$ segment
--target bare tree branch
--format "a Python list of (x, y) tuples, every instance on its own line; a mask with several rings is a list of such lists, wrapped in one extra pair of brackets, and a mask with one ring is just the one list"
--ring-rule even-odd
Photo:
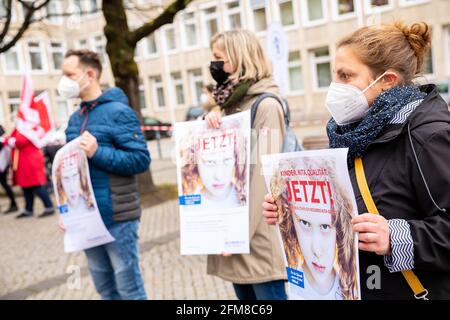
[(44, 1), (39, 5), (35, 7), (36, 2), (38, 1), (32, 2), (27, 2), (22, 0), (18, 0), (18, 2), (22, 4), (27, 10), (24, 20), (23, 24), (21, 26), (18, 30), (16, 34), (9, 42), (4, 45), (3, 44), (0, 48), (0, 53), (5, 52), (14, 46), (17, 42), (23, 35), (30, 25), (32, 20), (33, 14), (44, 7), (48, 4), (50, 0), (46, 0)]
[(186, 8), (187, 5), (194, 0), (176, 0), (163, 11), (158, 17), (151, 21), (146, 23), (137, 29), (130, 33), (130, 37), (129, 37), (131, 44), (135, 44), (139, 41), (164, 25), (172, 23), (176, 14), (180, 11)]

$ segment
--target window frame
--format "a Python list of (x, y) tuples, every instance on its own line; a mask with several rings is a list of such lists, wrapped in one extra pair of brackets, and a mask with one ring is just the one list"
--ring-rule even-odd
[(333, 0), (332, 2), (332, 6), (333, 20), (336, 21), (343, 21), (357, 18), (357, 7), (359, 4), (355, 2), (360, 0), (351, 0), (353, 1), (354, 11), (349, 13), (341, 14), (339, 14), (339, 3), (338, 5), (339, 0)]
[[(51, 67), (49, 69), (51, 72), (60, 74), (61, 72), (62, 74), (62, 69), (56, 69), (55, 67), (55, 63), (53, 55), (55, 53), (61, 53), (63, 60), (65, 55), (66, 49), (66, 45), (65, 41), (61, 40), (49, 39), (48, 44), (48, 51), (51, 63), (50, 62)], [(62, 44), (59, 50), (55, 50), (53, 46), (51, 45), (54, 43)]]
[[(246, 0), (248, 1), (249, 13), (249, 20), (251, 21), (252, 31), (253, 31), (259, 36), (264, 36), (266, 33), (271, 21), (270, 15), (269, 4), (267, 0), (260, 0), (264, 2), (264, 4), (262, 4), (258, 5), (260, 6), (253, 7), (252, 2), (252, 0)], [(255, 10), (261, 10), (259, 9), (264, 9), (265, 17), (265, 29), (261, 30), (256, 30), (256, 27)]]
[(409, 7), (424, 4), (429, 3), (432, 1), (430, 0), (414, 0), (414, 2), (410, 2), (407, 0), (399, 0), (399, 7), (403, 8), (404, 7)]
[[(48, 65), (47, 57), (47, 53), (44, 46), (42, 41), (39, 41), (27, 39), (25, 42), (26, 56), (26, 65), (32, 74), (40, 75), (48, 73), (49, 70)], [(35, 50), (30, 50), (29, 44), (34, 43), (38, 44), (38, 49), (39, 47), (41, 57), (42, 69), (32, 69), (32, 64), (31, 57), (30, 53), (34, 51)]]
[[(175, 98), (175, 104), (177, 107), (181, 107), (186, 105), (186, 98), (184, 84), (182, 71), (176, 71), (170, 73), (172, 88)], [(179, 103), (178, 99), (177, 86), (181, 84), (181, 88), (183, 97), (183, 103)], [(179, 75), (179, 79), (174, 77), (175, 75)]]
[(297, 49), (299, 50), (291, 50), (290, 49), (289, 54), (293, 52), (298, 52), (299, 54), (299, 60), (293, 62), (288, 60), (287, 66), (288, 80), (288, 95), (292, 96), (293, 95), (301, 95), (305, 94), (305, 83), (303, 80), (303, 88), (298, 90), (293, 90), (291, 87), (290, 69), (300, 67), (301, 69), (301, 75), (304, 81), (304, 67), (301, 50)]
[[(323, 87), (319, 87), (319, 82), (318, 71), (317, 67), (319, 64), (328, 63), (330, 64), (330, 77), (332, 82), (332, 80), (331, 59), (330, 48), (327, 44), (326, 46), (318, 47), (309, 49), (309, 66), (312, 73), (311, 76), (312, 76), (313, 88), (313, 92), (325, 92), (328, 90), (328, 86)], [(327, 48), (328, 50), (328, 56), (319, 57), (315, 57), (315, 53), (319, 50), (324, 49)]]
[[(326, 0), (321, 0), (323, 13), (323, 18), (321, 19), (311, 21), (309, 18), (308, 4), (308, 0), (300, 0), (301, 2), (301, 11), (303, 23), (303, 26), (306, 28), (315, 27), (323, 25), (327, 23), (328, 19), (328, 6)], [(315, 0), (315, 1), (319, 1), (320, 0)]]
[[(163, 35), (163, 44), (165, 53), (166, 53), (169, 55), (176, 53), (179, 51), (179, 44), (177, 40), (175, 21), (174, 23), (164, 26), (161, 28)], [(175, 48), (173, 49), (169, 49), (168, 46), (167, 35), (167, 31), (169, 30), (172, 29), (174, 34), (174, 38)]]
[(394, 1), (392, 0), (388, 0), (389, 3), (386, 5), (374, 7), (372, 7), (370, 0), (364, 0), (364, 11), (367, 15), (383, 13), (384, 12), (390, 11), (394, 9)]
[[(196, 85), (197, 81), (198, 83), (200, 79), (202, 83), (202, 88), (205, 83), (203, 75), (203, 70), (200, 68), (195, 68), (197, 69), (192, 69), (188, 71), (189, 82), (191, 98), (191, 103), (192, 105), (196, 105), (200, 104), (200, 96), (197, 96)], [(193, 74), (197, 71), (200, 71), (200, 75), (197, 75)]]
[[(277, 17), (283, 29), (287, 31), (296, 30), (299, 28), (300, 24), (300, 12), (298, 0), (277, 0), (275, 6), (276, 4), (276, 10)], [(280, 5), (286, 2), (290, 2), (292, 3), (294, 24), (289, 25), (283, 25), (281, 17), (281, 10)]]
[[(203, 37), (203, 46), (205, 47), (209, 47), (210, 38), (207, 33), (207, 23), (212, 20), (216, 20), (217, 28), (217, 32), (221, 32), (222, 29), (220, 23), (220, 15), (218, 11), (219, 11), (217, 5), (213, 3), (207, 3), (200, 7), (201, 14), (200, 15), (201, 25), (201, 29)], [(214, 13), (206, 13), (206, 9), (207, 10), (212, 8), (216, 8)], [(213, 35), (212, 33), (211, 38)]]
[[(198, 49), (201, 45), (202, 42), (200, 38), (201, 34), (199, 31), (200, 27), (198, 23), (199, 19), (199, 17), (196, 11), (191, 10), (187, 11), (187, 9), (183, 14), (181, 21), (181, 29), (183, 36), (182, 38), (181, 36), (181, 43), (183, 51), (190, 51)], [(187, 41), (187, 25), (193, 25), (195, 29), (195, 31), (196, 43), (192, 45), (188, 44)], [(193, 15), (190, 19), (185, 19), (185, 14), (191, 14)], [(175, 33), (175, 37), (176, 39), (176, 35)]]
[[(231, 30), (230, 16), (232, 15), (239, 14), (240, 18), (240, 28), (245, 29), (246, 27), (243, 17), (243, 13), (244, 7), (239, 0), (227, 0), (225, 1), (224, 2), (224, 8), (223, 12), (224, 16), (224, 22), (225, 30)], [(238, 2), (238, 7), (237, 7), (230, 9), (228, 7), (229, 4), (234, 2)]]
[[(23, 52), (24, 54), (24, 49), (21, 41), (17, 41), (15, 45), (6, 52), (0, 55), (2, 64), (2, 68), (4, 75), (9, 75), (13, 76), (18, 75), (23, 75), (23, 73), (25, 69), (25, 62)], [(10, 53), (12, 52), (10, 51), (14, 51), (17, 57), (18, 65), (18, 70), (8, 70), (7, 67), (6, 55)], [(6, 40), (9, 41), (10, 39)]]
[[(150, 76), (150, 80), (152, 93), (152, 100), (154, 108), (153, 108), (155, 112), (162, 111), (166, 109), (167, 104), (164, 85), (163, 77), (161, 75), (159, 75), (154, 76)], [(164, 105), (162, 106), (159, 105), (158, 96), (158, 89), (162, 89), (164, 102)], [(158, 77), (161, 80), (157, 81)]]

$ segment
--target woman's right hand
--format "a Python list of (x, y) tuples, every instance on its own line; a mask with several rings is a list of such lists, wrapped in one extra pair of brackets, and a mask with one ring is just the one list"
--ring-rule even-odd
[(205, 119), (209, 127), (217, 129), (220, 128), (220, 123), (221, 125), (222, 119), (221, 112), (218, 110), (211, 110), (205, 117)]
[(276, 207), (275, 202), (275, 201), (270, 194), (266, 194), (264, 198), (264, 201), (262, 206), (263, 208), (263, 216), (265, 217), (266, 221), (269, 225), (275, 225), (278, 219), (277, 205)]

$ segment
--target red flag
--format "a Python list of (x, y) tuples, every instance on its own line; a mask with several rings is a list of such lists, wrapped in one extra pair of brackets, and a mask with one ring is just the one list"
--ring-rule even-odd
[(16, 123), (16, 127), (19, 132), (30, 140), (36, 147), (40, 148), (44, 146), (46, 142), (46, 139), (54, 128), (54, 124), (51, 117), (50, 102), (49, 97), (47, 92), (44, 92), (35, 98), (30, 76), (25, 76), (23, 83), (21, 97), (21, 104), (18, 111)]

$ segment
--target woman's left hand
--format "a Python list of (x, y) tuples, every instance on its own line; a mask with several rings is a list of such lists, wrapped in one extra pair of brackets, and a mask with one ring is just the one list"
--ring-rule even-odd
[(390, 239), (389, 226), (387, 220), (383, 216), (369, 213), (358, 215), (358, 216), (352, 219), (353, 231), (359, 233), (359, 249), (365, 251), (374, 252), (379, 255), (388, 255), (390, 252)]

